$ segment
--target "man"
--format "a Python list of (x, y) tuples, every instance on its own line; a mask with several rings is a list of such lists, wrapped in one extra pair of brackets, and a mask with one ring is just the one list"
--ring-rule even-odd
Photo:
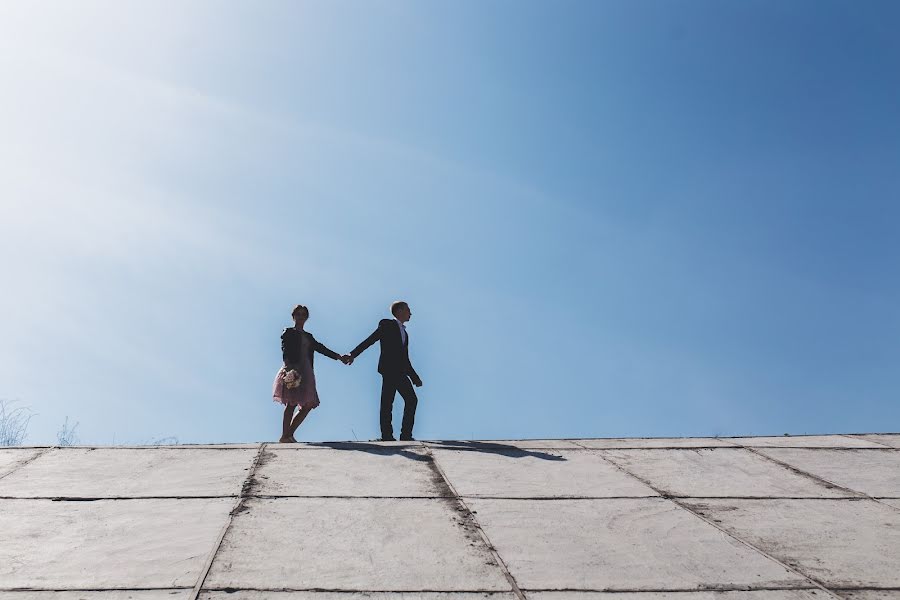
[(404, 401), (404, 410), (400, 437), (400, 441), (413, 441), (412, 437), (417, 399), (413, 384), (417, 387), (422, 387), (422, 381), (411, 364), (408, 351), (409, 339), (405, 326), (411, 317), (411, 311), (407, 302), (397, 301), (392, 304), (390, 309), (395, 319), (382, 319), (376, 330), (349, 354), (341, 358), (347, 365), (352, 364), (353, 360), (378, 340), (381, 352), (377, 369), (383, 379), (381, 396), (380, 415), (381, 441), (394, 441), (392, 423), (392, 410), (395, 394), (399, 392)]

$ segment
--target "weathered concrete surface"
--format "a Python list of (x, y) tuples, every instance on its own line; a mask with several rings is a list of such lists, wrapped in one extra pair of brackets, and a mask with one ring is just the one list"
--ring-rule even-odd
[(722, 439), (714, 438), (612, 438), (608, 439), (589, 439), (573, 440), (581, 447), (602, 449), (615, 448), (686, 448), (709, 447), (733, 447), (734, 445)]
[(863, 439), (887, 446), (900, 449), (900, 434), (866, 434), (864, 435), (858, 436)]
[(63, 591), (17, 592), (0, 592), (0, 600), (188, 600), (191, 590), (184, 589), (176, 590), (143, 590), (139, 591), (127, 590), (93, 591), (83, 591), (79, 592)]
[(6, 476), (19, 467), (23, 463), (35, 457), (42, 450), (29, 448), (5, 448), (0, 450), (0, 478)]
[[(287, 444), (121, 448), (0, 449), (0, 600), (163, 600), (193, 600), (191, 588), (205, 581), (200, 597), (209, 600), (354, 600), (363, 598), (413, 600), (607, 599), (612, 600), (803, 600), (840, 597), (861, 600), (900, 600), (899, 497), (870, 500), (827, 487), (818, 477), (866, 494), (892, 495), (897, 488), (898, 435), (863, 435), (720, 439), (698, 438)], [(660, 499), (638, 477), (674, 496)], [(817, 589), (810, 576), (833, 588), (833, 595)], [(243, 508), (230, 515), (241, 493)], [(488, 547), (478, 530), (480, 526), (494, 547)], [(807, 500), (778, 499), (798, 494)]]
[(829, 586), (850, 588), (859, 587), (900, 587), (900, 512), (871, 500), (775, 500), (712, 500), (688, 503), (698, 512), (718, 522), (727, 530)]
[(459, 451), (434, 449), (434, 457), (460, 495), (480, 497), (575, 497), (658, 496), (652, 489), (624, 473), (593, 452), (556, 450), (538, 451), (487, 452)]
[(803, 587), (807, 582), (799, 576), (741, 544), (667, 500), (655, 498), (643, 499), (572, 500), (553, 501), (477, 499), (469, 501), (480, 523), (521, 587), (529, 589), (616, 590), (655, 589), (687, 589), (700, 587), (733, 586)]
[(407, 591), (424, 590), (447, 591), (508, 591), (510, 587), (472, 525), (459, 511), (455, 500), (435, 499), (388, 499), (280, 498), (247, 501), (246, 510), (237, 515), (212, 566), (206, 587), (265, 589), (271, 587), (295, 589)]
[(823, 600), (827, 596), (820, 590), (760, 590), (756, 591), (705, 591), (693, 592), (689, 591), (661, 592), (575, 592), (571, 591), (557, 592), (530, 592), (528, 596), (529, 600)]
[(810, 478), (799, 475), (765, 458), (741, 448), (725, 448), (721, 449), (641, 450), (614, 450), (602, 451), (605, 456), (626, 470), (649, 482), (653, 486), (670, 495), (700, 497), (848, 497), (853, 495), (835, 488), (830, 488)]
[(886, 449), (881, 450), (861, 449), (822, 450), (806, 449), (781, 449), (770, 448), (759, 450), (764, 454), (838, 485), (872, 496), (900, 497), (900, 452)]
[(233, 504), (230, 498), (178, 500), (171, 499), (77, 502), (55, 502), (48, 500), (0, 500), (0, 585), (3, 589), (26, 588), (56, 589), (167, 588), (193, 585)]
[(0, 481), (0, 497), (69, 497), (76, 498), (221, 496), (237, 494), (256, 453), (253, 449), (98, 449), (67, 448), (53, 450), (44, 454)]
[(747, 437), (723, 438), (735, 444), (750, 447), (780, 447), (799, 448), (803, 447), (818, 448), (873, 448), (884, 447), (877, 443), (860, 437), (837, 435), (812, 435), (808, 436)]
[(510, 592), (494, 592), (474, 593), (452, 592), (342, 592), (308, 591), (275, 592), (267, 591), (240, 591), (238, 592), (205, 592), (200, 596), (200, 600), (355, 600), (516, 600), (516, 596)]
[(255, 476), (254, 493), (260, 495), (285, 496), (341, 496), (345, 497), (452, 496), (446, 486), (435, 485), (435, 474), (431, 458), (425, 450), (419, 447), (388, 447), (364, 443), (327, 450), (268, 447), (262, 457)]

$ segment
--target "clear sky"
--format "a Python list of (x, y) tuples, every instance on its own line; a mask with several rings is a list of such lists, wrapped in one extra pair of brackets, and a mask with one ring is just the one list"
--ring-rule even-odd
[[(423, 378), (415, 436), (425, 439), (764, 434), (900, 430), (900, 3), (892, 1), (747, 0), (242, 2), (34, 2), (11, 0), (0, 4), (0, 396), (34, 410), (28, 443), (50, 443), (67, 415), (85, 443), (144, 442), (172, 435), (184, 443), (277, 440), (282, 412), (269, 395), (280, 357), (279, 336), (296, 302), (311, 307), (308, 329), (329, 347), (345, 353), (370, 333), (395, 298), (410, 301), (411, 358)], [(316, 370), (322, 402), (298, 432), (301, 441), (377, 438), (377, 347), (348, 367), (318, 356)]]

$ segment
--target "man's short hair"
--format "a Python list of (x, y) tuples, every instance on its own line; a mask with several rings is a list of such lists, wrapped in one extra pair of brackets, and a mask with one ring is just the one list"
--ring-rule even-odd
[(404, 301), (396, 301), (391, 304), (390, 310), (392, 314), (396, 317), (398, 316), (398, 311), (403, 308), (409, 308), (407, 303)]

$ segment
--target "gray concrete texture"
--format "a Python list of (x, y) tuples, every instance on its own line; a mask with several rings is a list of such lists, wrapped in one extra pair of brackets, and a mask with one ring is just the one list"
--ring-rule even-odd
[(754, 438), (666, 438), (376, 443), (260, 444), (109, 448), (0, 448), (0, 600), (197, 600), (357, 600), (362, 598), (412, 600), (613, 600), (806, 600), (814, 598), (900, 599), (900, 434), (851, 434)]

